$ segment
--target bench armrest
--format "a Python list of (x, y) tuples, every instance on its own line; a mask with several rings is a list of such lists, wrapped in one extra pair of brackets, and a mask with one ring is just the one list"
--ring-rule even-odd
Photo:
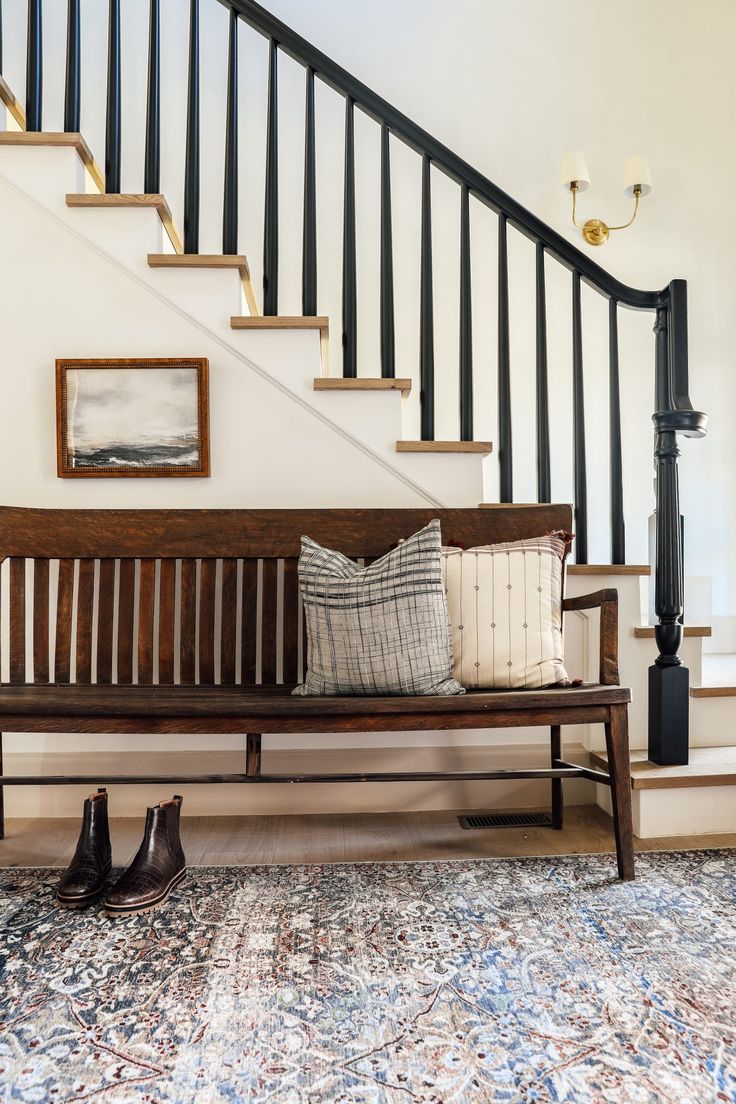
[(562, 607), (563, 611), (579, 611), (600, 608), (600, 661), (599, 682), (603, 685), (619, 685), (618, 656), (618, 594), (616, 589), (605, 589), (589, 594), (563, 599)]

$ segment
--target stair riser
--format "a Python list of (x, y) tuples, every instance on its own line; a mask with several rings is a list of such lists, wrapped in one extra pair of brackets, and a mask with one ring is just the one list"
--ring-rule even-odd
[[(632, 807), (635, 835), (642, 839), (736, 832), (736, 786), (704, 786), (654, 790), (633, 790), (632, 795)], [(607, 787), (598, 786), (598, 803), (606, 812), (611, 813), (610, 792)]]

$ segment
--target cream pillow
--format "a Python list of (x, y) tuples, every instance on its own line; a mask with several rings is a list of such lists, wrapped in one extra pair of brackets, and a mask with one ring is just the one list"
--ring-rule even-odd
[(482, 689), (536, 688), (570, 682), (564, 666), (561, 609), (563, 573), (566, 548), (565, 540), (555, 534), (534, 539), (469, 549), (443, 548), (442, 560), (453, 644), (455, 679), (469, 690)]

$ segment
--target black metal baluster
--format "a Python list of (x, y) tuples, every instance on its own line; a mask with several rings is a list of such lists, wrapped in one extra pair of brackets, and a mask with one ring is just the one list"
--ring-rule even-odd
[(354, 101), (349, 96), (346, 100), (345, 135), (344, 199), (342, 297), (343, 331), (342, 337), (343, 347), (343, 377), (353, 378), (357, 377), (357, 284), (356, 261), (356, 234), (354, 134)]
[(237, 255), (238, 249), (238, 41), (238, 17), (235, 9), (230, 9), (228, 64), (227, 105), (223, 215), (223, 254)]
[(617, 301), (611, 297), (609, 304), (609, 413), (610, 435), (610, 499), (611, 521), (611, 564), (625, 564), (625, 529), (623, 505), (622, 450), (620, 392)]
[(575, 541), (576, 563), (588, 563), (587, 530), (587, 486), (583, 364), (582, 332), (581, 289), (580, 272), (574, 271), (572, 287), (573, 335), (573, 441), (574, 463)]
[(513, 502), (513, 474), (510, 361), (509, 293), (508, 270), (507, 223), (505, 215), (500, 212), (498, 226), (498, 424), (499, 446), (499, 502)]
[(548, 367), (546, 307), (545, 253), (542, 242), (537, 242), (536, 251), (536, 396), (537, 496), (538, 502), (551, 502), (551, 476), (550, 453)]
[(80, 128), (80, 17), (79, 0), (68, 0), (66, 67), (64, 124), (65, 133), (79, 132)]
[(195, 254), (199, 252), (200, 164), (200, 122), (199, 99), (199, 0), (190, 0), (190, 16), (186, 148), (184, 206), (184, 253)]
[(265, 195), (263, 286), (264, 290), (263, 309), (264, 315), (273, 316), (278, 314), (278, 114), (278, 60), (277, 43), (271, 38), (269, 49), (269, 72)]
[(431, 207), (431, 161), (426, 153), (423, 157), (422, 170), (421, 243), (420, 327), (420, 391), (421, 413), (421, 440), (433, 440), (435, 430), (433, 294), (432, 222)]
[(43, 78), (42, 43), (42, 0), (28, 0), (27, 49), (26, 90), (26, 131), (35, 132), (42, 130), (42, 100)]
[(120, 192), (121, 161), (121, 74), (120, 51), (120, 0), (110, 0), (109, 7), (107, 99), (106, 130), (105, 188), (107, 193), (116, 194)]
[(314, 317), (317, 313), (317, 262), (316, 239), (316, 161), (314, 69), (307, 66), (306, 75), (305, 114), (305, 144), (302, 279), (302, 315)]
[(390, 158), (390, 130), (384, 122), (381, 129), (381, 235), (380, 258), (380, 331), (381, 353), (381, 373), (383, 378), (395, 378), (395, 325), (394, 302), (393, 250), (391, 179)]
[(150, 0), (149, 29), (149, 51), (144, 179), (144, 192), (150, 194), (160, 193), (160, 23), (159, 0)]
[(469, 188), (464, 183), (461, 188), (460, 274), (459, 341), (460, 383), (460, 439), (464, 441), (473, 440), (474, 430), (473, 407), (473, 365), (472, 332), (471, 270), (470, 251), (470, 221)]

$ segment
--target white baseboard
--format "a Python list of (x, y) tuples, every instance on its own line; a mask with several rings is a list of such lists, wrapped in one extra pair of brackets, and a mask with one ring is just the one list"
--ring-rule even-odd
[[(549, 805), (550, 781), (522, 779), (513, 781), (438, 781), (421, 782), (258, 784), (147, 785), (127, 784), (110, 787), (112, 816), (140, 816), (145, 808), (176, 791), (184, 796), (183, 815), (247, 815), (438, 810), (481, 810), (536, 807)], [(549, 744), (482, 747), (418, 747), (297, 751), (263, 751), (263, 773), (458, 771), (543, 767), (549, 764)], [(243, 772), (244, 753), (231, 751), (173, 751), (107, 752), (60, 753), (10, 752), (4, 757), (7, 775), (98, 775), (102, 783), (105, 776), (129, 774), (157, 775)], [(90, 786), (5, 786), (6, 816), (10, 817), (77, 817)], [(595, 784), (582, 779), (568, 779), (563, 785), (567, 804), (589, 804), (595, 802)], [(565, 746), (566, 759), (587, 764), (589, 756), (581, 744)]]

